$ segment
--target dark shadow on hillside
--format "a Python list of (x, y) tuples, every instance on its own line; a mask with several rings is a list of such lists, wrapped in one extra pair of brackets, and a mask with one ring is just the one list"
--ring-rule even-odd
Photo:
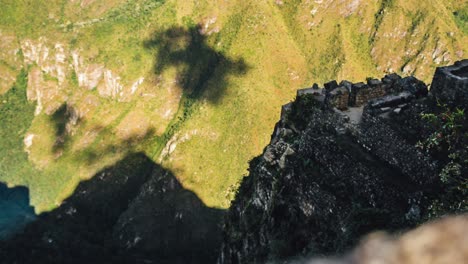
[(8, 188), (6, 184), (0, 182), (0, 240), (6, 239), (23, 228), (23, 227), (36, 218), (34, 208), (30, 204), (29, 190), (24, 186)]
[(99, 172), (92, 179), (80, 183), (72, 196), (65, 200), (61, 206), (54, 211), (40, 215), (37, 221), (27, 226), (24, 231), (6, 242), (0, 242), (0, 258), (7, 263), (28, 263), (32, 260), (36, 263), (215, 263), (221, 239), (221, 222), (224, 211), (206, 207), (200, 199), (192, 192), (184, 189), (171, 172), (156, 164), (142, 153), (133, 153), (114, 165)]
[(212, 103), (217, 103), (223, 96), (228, 85), (228, 75), (242, 75), (246, 73), (249, 67), (242, 58), (238, 59), (233, 59), (214, 49), (208, 45), (206, 36), (200, 33), (202, 28), (198, 25), (186, 29), (182, 27), (173, 27), (163, 31), (154, 32), (151, 38), (144, 42), (144, 47), (150, 50), (156, 51), (154, 66), (154, 73), (158, 75), (168, 68), (175, 66), (177, 70), (177, 81), (187, 95), (192, 98), (197, 99), (205, 98)]
[(79, 123), (81, 119), (77, 114), (74, 108), (64, 103), (49, 117), (54, 126), (55, 132), (55, 137), (56, 139), (53, 146), (53, 152), (57, 153), (64, 149), (69, 140), (70, 136), (71, 128)]
[[(155, 129), (150, 127), (144, 134), (140, 135), (131, 135), (128, 137), (119, 141), (118, 143), (113, 143), (111, 144), (106, 142), (105, 146), (101, 146), (101, 144), (93, 144), (83, 150), (74, 157), (76, 161), (87, 165), (91, 166), (99, 162), (101, 162), (101, 158), (106, 156), (113, 155), (121, 153), (124, 155), (131, 153), (141, 144), (150, 139), (154, 137), (155, 133)], [(104, 135), (101, 140), (105, 141), (107, 139), (104, 137), (114, 134), (113, 129), (106, 127), (96, 127), (92, 130), (97, 130), (100, 134)]]

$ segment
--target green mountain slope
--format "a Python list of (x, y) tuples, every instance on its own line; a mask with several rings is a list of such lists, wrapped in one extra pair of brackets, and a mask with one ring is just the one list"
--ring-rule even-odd
[[(9, 135), (7, 141), (0, 141), (0, 149), (24, 150), (17, 155), (3, 155), (0, 160), (0, 180), (13, 185), (28, 185), (36, 211), (48, 210), (58, 205), (73, 192), (78, 183), (133, 151), (143, 151), (155, 161), (170, 169), (185, 187), (195, 192), (209, 207), (227, 207), (239, 180), (246, 171), (248, 160), (260, 153), (279, 114), (279, 106), (292, 99), (296, 89), (351, 75), (354, 81), (391, 72), (413, 74), (428, 82), (436, 66), (451, 64), (468, 53), (467, 19), (468, 4), (462, 0), (440, 1), (367, 0), (269, 1), (137, 0), (133, 1), (113, 0), (50, 1), (46, 2), (0, 0), (0, 93), (7, 97), (21, 69), (28, 73), (26, 95), (29, 102), (36, 105), (28, 120), (23, 117), (17, 121), (23, 129), (13, 133), (9, 126), (1, 126), (0, 133)], [(17, 156), (25, 156), (24, 161), (16, 163)]]

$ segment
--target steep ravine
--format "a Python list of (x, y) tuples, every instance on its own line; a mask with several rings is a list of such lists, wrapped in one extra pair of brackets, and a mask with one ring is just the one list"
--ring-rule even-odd
[(249, 175), (244, 178), (229, 211), (209, 207), (193, 192), (184, 188), (172, 172), (150, 159), (143, 153), (129, 153), (120, 161), (100, 171), (89, 180), (80, 183), (72, 196), (67, 199), (55, 210), (40, 215), (17, 234), (5, 241), (0, 241), (0, 263), (216, 263), (285, 263), (300, 257), (318, 257), (344, 253), (353, 246), (366, 234), (375, 230), (401, 231), (447, 214), (467, 213), (468, 137), (468, 122), (465, 110), (468, 105), (468, 59), (451, 66), (437, 69), (429, 93), (427, 85), (413, 77), (402, 78), (395, 74), (389, 75), (380, 80), (368, 78), (367, 83), (329, 82), (320, 90), (317, 85), (298, 91), (296, 100), (283, 106), (280, 120), (276, 125), (269, 144), (261, 155), (250, 162)]

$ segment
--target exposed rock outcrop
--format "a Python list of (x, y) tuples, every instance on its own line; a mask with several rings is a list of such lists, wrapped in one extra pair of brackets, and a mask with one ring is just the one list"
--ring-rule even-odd
[[(357, 242), (361, 236), (374, 230), (386, 230), (393, 231), (413, 227), (427, 220), (448, 213), (463, 212), (468, 210), (466, 183), (468, 172), (468, 164), (462, 160), (467, 158), (468, 120), (461, 109), (465, 109), (464, 101), (451, 100), (466, 92), (466, 79), (455, 87), (447, 85), (448, 81), (433, 83), (431, 97), (425, 84), (413, 77), (402, 78), (394, 74), (385, 77), (381, 81), (369, 79), (368, 83), (329, 82), (322, 91), (316, 87), (300, 90), (295, 101), (284, 106), (270, 143), (265, 149), (263, 155), (253, 159), (250, 164), (249, 176), (244, 179), (225, 220), (224, 239), (218, 263), (262, 263), (287, 259), (298, 256), (315, 256), (342, 253)], [(435, 79), (447, 80), (453, 72), (453, 67), (438, 69)], [(457, 69), (464, 70), (458, 76), (466, 75), (466, 60), (456, 64)], [(447, 118), (456, 123), (451, 130), (444, 130)], [(434, 119), (439, 124), (431, 124), (428, 119)], [(436, 140), (437, 146), (431, 145), (431, 140)], [(464, 158), (452, 159), (453, 155)]]
[(4, 62), (0, 66), (0, 93), (10, 88), (14, 81), (18, 71), (22, 68), (30, 68), (28, 87), (28, 100), (37, 101), (36, 115), (44, 110), (48, 115), (55, 111), (67, 98), (68, 94), (67, 89), (71, 86), (77, 86), (87, 90), (97, 89), (100, 96), (115, 99), (119, 101), (126, 101), (144, 84), (144, 78), (140, 77), (132, 82), (128, 80), (122, 80), (118, 73), (102, 64), (92, 63), (90, 58), (86, 58), (81, 54), (81, 50), (73, 50), (66, 44), (59, 42), (54, 43), (44, 37), (35, 40), (27, 39), (19, 41), (13, 36), (4, 36), (0, 34), (1, 44), (0, 61)]
[[(206, 207), (193, 192), (184, 189), (171, 172), (158, 165), (141, 153), (132, 154), (116, 164), (97, 173), (91, 180), (80, 183), (74, 194), (55, 210), (41, 215), (22, 232), (5, 242), (0, 242), (0, 259), (7, 263), (27, 263), (32, 259), (37, 263), (210, 263), (218, 257), (218, 263), (265, 263), (269, 261), (287, 263), (293, 258), (302, 257), (312, 258), (345, 252), (359, 242), (360, 237), (374, 230), (395, 231), (414, 227), (426, 221), (446, 214), (468, 212), (468, 124), (465, 101), (456, 100), (464, 91), (466, 77), (454, 87), (435, 81), (430, 94), (426, 85), (413, 77), (402, 78), (394, 74), (385, 77), (381, 80), (369, 79), (367, 83), (329, 82), (320, 90), (318, 85), (297, 91), (297, 100), (282, 106), (280, 121), (276, 125), (269, 144), (261, 155), (250, 162), (250, 175), (244, 179), (226, 217), (223, 231), (220, 225), (224, 210)], [(71, 105), (63, 105), (57, 114), (58, 128), (66, 136), (80, 120), (81, 114)], [(456, 75), (462, 77), (466, 75), (466, 60), (456, 64)], [(438, 69), (438, 78), (445, 81), (453, 71)], [(26, 149), (33, 143), (33, 134), (24, 139)]]

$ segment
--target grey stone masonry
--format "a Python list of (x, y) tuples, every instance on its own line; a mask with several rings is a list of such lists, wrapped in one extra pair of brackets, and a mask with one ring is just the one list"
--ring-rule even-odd
[(318, 85), (315, 82), (311, 88), (306, 88), (297, 90), (297, 92), (296, 96), (301, 96), (306, 94), (321, 95), (323, 94), (323, 89), (320, 89)]
[(367, 85), (361, 85), (357, 91), (356, 92), (356, 97), (355, 106), (361, 106), (365, 104), (370, 100), (384, 96), (386, 93), (382, 86), (380, 81), (376, 80), (370, 80)]
[(324, 84), (324, 87), (327, 92), (328, 92), (338, 87), (338, 83), (334, 80), (332, 81), (331, 81), (327, 83)]
[(437, 68), (431, 86), (431, 93), (435, 98), (448, 105), (452, 106), (457, 105), (461, 105), (467, 108), (468, 106), (468, 59), (457, 62), (451, 66)]
[[(412, 76), (403, 78), (398, 75), (393, 73), (386, 76), (380, 80), (371, 78), (365, 82), (354, 83), (344, 80), (338, 84), (336, 80), (324, 84), (324, 89), (320, 89), (318, 85), (314, 84), (311, 88), (301, 89), (297, 91), (297, 96), (312, 94), (316, 99), (326, 103), (330, 107), (343, 111), (353, 107), (361, 107), (371, 102), (370, 107), (375, 109), (379, 108), (394, 107), (412, 100), (418, 98), (426, 96), (428, 92), (426, 84)], [(449, 105), (455, 105), (468, 107), (468, 60), (462, 60), (451, 66), (437, 68), (431, 87), (431, 94), (440, 101)]]
[(333, 106), (340, 110), (345, 110), (348, 108), (349, 100), (349, 90), (342, 86), (334, 89), (327, 94), (327, 102)]

